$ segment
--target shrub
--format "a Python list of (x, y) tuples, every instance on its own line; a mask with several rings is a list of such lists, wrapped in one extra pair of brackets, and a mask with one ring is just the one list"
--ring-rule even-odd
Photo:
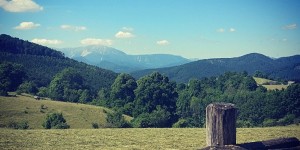
[(98, 129), (99, 127), (98, 123), (92, 123), (92, 127), (95, 129)]
[(290, 114), (286, 115), (286, 116), (282, 118), (277, 121), (278, 125), (283, 125), (283, 126), (291, 124), (293, 124), (295, 119), (296, 119), (296, 116), (292, 114)]
[(239, 128), (247, 128), (255, 126), (252, 124), (254, 123), (252, 123), (248, 120), (237, 120), (236, 126)]
[(66, 123), (66, 121), (63, 116), (62, 113), (50, 113), (52, 114), (48, 114), (43, 124), (41, 125), (46, 129), (67, 129), (71, 127)]
[(263, 126), (266, 127), (276, 126), (277, 124), (275, 119), (265, 119), (263, 122)]
[(171, 126), (174, 128), (182, 128), (189, 127), (189, 122), (188, 124), (187, 120), (183, 119), (179, 119), (179, 120)]
[(120, 111), (109, 113), (108, 111), (106, 120), (107, 122), (107, 127), (118, 128), (130, 128), (131, 126), (131, 124), (126, 121), (123, 116), (121, 112)]
[(17, 129), (28, 129), (29, 128), (28, 121), (22, 121), (18, 123), (19, 122), (11, 121), (10, 123), (9, 121), (8, 128)]

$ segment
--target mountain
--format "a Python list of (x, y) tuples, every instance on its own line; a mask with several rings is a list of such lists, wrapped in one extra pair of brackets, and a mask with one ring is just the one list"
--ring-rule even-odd
[(68, 57), (74, 59), (78, 61), (83, 62), (103, 68), (115, 71), (116, 72), (124, 72), (128, 73), (134, 71), (153, 68), (159, 68), (166, 67), (175, 66), (183, 64), (190, 62), (191, 61), (180, 56), (164, 54), (140, 55), (129, 55), (117, 49), (105, 46), (85, 46), (87, 47), (68, 48), (58, 49), (61, 51)]
[(155, 71), (157, 71), (168, 76), (171, 80), (179, 82), (188, 82), (192, 78), (196, 78), (201, 79), (199, 78), (215, 76), (225, 73), (224, 72), (232, 71), (239, 72), (246, 71), (250, 74), (254, 74), (255, 71), (260, 71), (265, 73), (269, 75), (270, 77), (277, 78), (277, 77), (289, 80), (295, 80), (300, 81), (300, 55), (297, 55), (288, 57), (284, 57), (276, 59), (273, 59), (264, 55), (256, 53), (252, 53), (240, 57), (230, 58), (226, 58), (206, 59), (188, 63), (179, 66), (163, 68), (145, 70), (133, 72), (132, 75), (136, 78), (138, 78)]
[(98, 67), (85, 64), (66, 57), (64, 56), (62, 52), (51, 49), (47, 47), (26, 41), (6, 35), (2, 34), (0, 37), (0, 63), (9, 62), (19, 64), (23, 66), (28, 78), (27, 80), (34, 82), (38, 87), (47, 86), (56, 74), (60, 72), (64, 69), (70, 67), (74, 68), (81, 74), (88, 85), (92, 91), (98, 91), (100, 88), (105, 87), (107, 88), (110, 87), (117, 75), (117, 73), (104, 69)]

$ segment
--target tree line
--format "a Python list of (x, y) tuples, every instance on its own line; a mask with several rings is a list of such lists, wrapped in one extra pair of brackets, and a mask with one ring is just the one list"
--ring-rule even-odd
[[(215, 102), (227, 102), (235, 104), (238, 109), (238, 127), (270, 126), (281, 125), (285, 125), (299, 122), (300, 117), (300, 84), (296, 83), (291, 85), (286, 89), (269, 91), (265, 88), (257, 85), (254, 79), (245, 72), (226, 72), (225, 74), (215, 77), (196, 79), (192, 79), (187, 83), (177, 83), (169, 80), (169, 78), (157, 72), (145, 76), (137, 80), (128, 74), (122, 73), (117, 76), (110, 87), (103, 87), (94, 92), (91, 87), (79, 71), (73, 68), (67, 68), (56, 74), (47, 86), (39, 87), (27, 78), (24, 69), (21, 65), (10, 63), (2, 63), (0, 66), (1, 95), (5, 95), (9, 91), (14, 91), (30, 93), (45, 97), (49, 97), (55, 100), (90, 104), (104, 106), (114, 109), (116, 113), (113, 113), (110, 117), (111, 122), (117, 127), (205, 127), (205, 109), (208, 104)], [(120, 114), (125, 114), (135, 117), (130, 123), (124, 121)]]

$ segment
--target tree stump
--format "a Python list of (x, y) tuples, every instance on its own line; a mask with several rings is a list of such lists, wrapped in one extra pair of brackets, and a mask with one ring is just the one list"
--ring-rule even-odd
[(234, 105), (235, 104), (227, 103), (211, 103), (213, 104), (209, 104), (206, 108), (206, 138), (207, 146), (217, 146), (232, 145), (236, 144), (236, 113), (237, 111)]

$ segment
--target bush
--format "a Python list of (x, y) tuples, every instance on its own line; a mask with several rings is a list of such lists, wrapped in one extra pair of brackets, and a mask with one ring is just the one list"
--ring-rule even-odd
[(92, 123), (92, 127), (95, 129), (98, 129), (99, 127), (98, 123)]
[(22, 121), (18, 123), (19, 122), (12, 121), (10, 123), (9, 121), (8, 128), (17, 129), (24, 129), (24, 130), (29, 128), (28, 121)]
[(252, 123), (248, 120), (237, 120), (236, 126), (239, 128), (247, 128), (255, 126), (252, 124), (254, 123)]
[(266, 127), (276, 126), (277, 124), (275, 119), (265, 119), (263, 122), (263, 126)]
[(179, 120), (171, 126), (174, 128), (181, 128), (190, 127), (188, 121), (184, 119), (179, 119)]
[(286, 116), (282, 118), (277, 121), (278, 125), (285, 126), (286, 125), (293, 124), (295, 119), (296, 119), (296, 116), (292, 114), (290, 114), (286, 115)]
[(71, 127), (66, 123), (66, 121), (63, 116), (62, 113), (51, 113), (53, 114), (48, 114), (46, 118), (44, 123), (41, 125), (46, 129), (67, 129)]
[(130, 128), (131, 126), (131, 124), (125, 120), (121, 112), (120, 111), (109, 113), (108, 111), (106, 120), (107, 122), (107, 127), (118, 128)]
[(0, 96), (8, 96), (8, 93), (6, 92), (9, 92), (3, 89), (0, 89)]

